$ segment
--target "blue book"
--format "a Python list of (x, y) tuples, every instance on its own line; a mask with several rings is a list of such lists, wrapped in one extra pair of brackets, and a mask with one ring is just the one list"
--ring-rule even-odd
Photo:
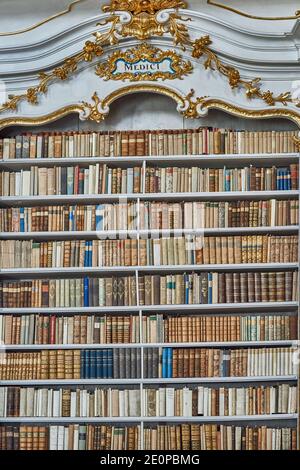
[(85, 366), (84, 377), (85, 379), (89, 379), (90, 377), (90, 351), (86, 350), (85, 353)]
[(102, 231), (103, 229), (103, 205), (97, 205), (96, 208), (96, 230), (98, 231)]
[(96, 352), (95, 350), (91, 350), (90, 353), (90, 378), (96, 378)]
[(88, 266), (91, 267), (92, 267), (92, 241), (90, 241), (89, 244), (89, 262)]
[(69, 212), (69, 221), (70, 229), (73, 230), (74, 230), (74, 208), (72, 207), (70, 207)]
[(80, 378), (85, 378), (85, 361), (86, 355), (85, 357), (85, 352), (83, 349), (81, 352), (80, 359), (81, 363), (80, 361)]
[(173, 373), (172, 368), (173, 351), (172, 348), (167, 348), (167, 378), (172, 378)]
[(208, 304), (212, 304), (212, 287), (213, 289), (212, 282), (212, 273), (208, 273)]
[(24, 216), (25, 218), (24, 211), (25, 211), (24, 208), (21, 207), (20, 210), (20, 232), (25, 232), (25, 221)]
[(279, 190), (280, 188), (280, 171), (278, 168), (276, 171), (276, 190)]
[(107, 374), (109, 379), (113, 378), (113, 350), (111, 349), (107, 351)]
[(188, 305), (189, 303), (189, 276), (186, 274), (184, 274), (184, 278), (185, 292), (185, 304)]
[(225, 172), (224, 170), (225, 176), (225, 190), (226, 192), (230, 192), (231, 190), (230, 172), (230, 170), (226, 169), (225, 169), (224, 168)]
[(108, 378), (108, 350), (103, 350), (103, 378), (106, 379)]
[(89, 278), (84, 278), (84, 307), (89, 307)]
[(283, 190), (285, 189), (285, 171), (286, 170), (282, 169), (279, 171), (280, 177), (280, 188), (278, 189)]
[(88, 267), (89, 265), (89, 259), (88, 261), (89, 255), (89, 243), (87, 240), (85, 243), (84, 261), (84, 267)]
[(162, 378), (167, 378), (167, 349), (169, 348), (163, 348), (162, 353)]
[(103, 351), (101, 350), (97, 350), (96, 353), (96, 378), (100, 379), (103, 378)]

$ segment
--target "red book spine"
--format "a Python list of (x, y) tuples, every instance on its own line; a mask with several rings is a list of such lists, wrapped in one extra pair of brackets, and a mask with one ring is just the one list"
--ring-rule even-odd
[(79, 186), (79, 166), (77, 165), (75, 166), (74, 179), (74, 194), (78, 194)]
[(56, 342), (55, 332), (56, 330), (55, 325), (56, 327), (56, 318), (53, 314), (50, 318), (50, 344), (55, 344)]

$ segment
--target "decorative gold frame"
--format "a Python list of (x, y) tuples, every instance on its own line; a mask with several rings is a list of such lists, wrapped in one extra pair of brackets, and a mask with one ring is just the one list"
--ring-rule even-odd
[(50, 123), (73, 113), (79, 114), (82, 120), (90, 120), (98, 123), (104, 120), (108, 115), (110, 111), (109, 107), (115, 101), (127, 95), (138, 93), (154, 93), (169, 97), (177, 104), (177, 110), (184, 118), (198, 118), (205, 115), (211, 109), (217, 109), (237, 117), (254, 119), (275, 118), (279, 118), (288, 119), (295, 123), (300, 129), (300, 115), (297, 111), (285, 108), (251, 110), (234, 105), (223, 100), (206, 97), (195, 97), (194, 89), (185, 96), (176, 90), (161, 84), (133, 84), (118, 89), (111, 93), (101, 100), (95, 92), (92, 98), (93, 104), (85, 102), (64, 107), (49, 114), (30, 118), (20, 117), (5, 118), (0, 121), (0, 130), (6, 127), (13, 126), (38, 126)]
[(275, 21), (294, 20), (300, 18), (300, 10), (297, 10), (293, 16), (279, 17), (263, 17), (255, 15), (252, 15), (227, 5), (222, 4), (213, 0), (207, 0), (207, 4), (213, 6), (224, 9), (226, 10), (247, 18), (251, 19), (269, 21)]
[(71, 12), (76, 5), (85, 1), (87, 0), (73, 0), (66, 9), (62, 11), (52, 15), (50, 17), (46, 18), (35, 24), (26, 28), (20, 30), (8, 32), (0, 32), (0, 37), (19, 35), (28, 32), (32, 31), (45, 24), (54, 20)]
[[(117, 51), (110, 55), (106, 61), (98, 65), (95, 70), (97, 75), (105, 80), (105, 81), (110, 80), (122, 81), (126, 80), (135, 81), (156, 81), (160, 79), (164, 80), (169, 79), (169, 80), (180, 79), (189, 74), (193, 71), (193, 67), (191, 61), (184, 61), (175, 51), (169, 50), (164, 51), (158, 48), (156, 48), (146, 43), (143, 43), (138, 46), (124, 51)], [(144, 72), (136, 74), (133, 72), (127, 72), (114, 74), (116, 67), (116, 62), (123, 59), (126, 63), (133, 64), (142, 60), (146, 60), (151, 63), (156, 63), (161, 62), (166, 59), (170, 59), (171, 63), (171, 67), (175, 73), (158, 71), (154, 72)]]
[(292, 103), (300, 108), (300, 100), (295, 101), (290, 92), (284, 92), (276, 95), (270, 90), (262, 91), (260, 79), (246, 80), (242, 79), (238, 69), (224, 64), (210, 47), (212, 42), (208, 35), (192, 41), (190, 37), (188, 28), (184, 22), (190, 20), (179, 15), (177, 10), (165, 11), (169, 8), (186, 7), (186, 2), (181, 0), (111, 0), (111, 4), (103, 7), (103, 11), (111, 13), (101, 25), (110, 25), (109, 30), (105, 33), (94, 32), (95, 41), (86, 41), (81, 51), (72, 57), (66, 58), (62, 65), (47, 73), (43, 72), (39, 74), (40, 81), (38, 85), (30, 88), (22, 95), (10, 95), (8, 101), (0, 106), (0, 112), (17, 110), (19, 103), (25, 101), (33, 105), (38, 104), (40, 95), (46, 94), (49, 86), (57, 80), (65, 81), (72, 75), (78, 71), (78, 67), (81, 62), (92, 62), (104, 54), (104, 46), (118, 44), (124, 38), (130, 37), (142, 39), (168, 34), (172, 36), (174, 45), (179, 45), (183, 50), (192, 48), (192, 56), (196, 59), (205, 58), (204, 67), (217, 72), (226, 77), (232, 89), (243, 89), (249, 99), (257, 98), (262, 100), (269, 106), (274, 106), (278, 103), (285, 106)]

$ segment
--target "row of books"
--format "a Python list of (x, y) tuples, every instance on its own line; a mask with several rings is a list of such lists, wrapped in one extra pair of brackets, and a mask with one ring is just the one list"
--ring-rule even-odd
[[(167, 387), (138, 389), (95, 388), (87, 389), (54, 388), (12, 387), (1, 387), (0, 392), (0, 417), (140, 417), (138, 416), (153, 417), (232, 416), (284, 414), (297, 414), (297, 387), (286, 384), (272, 386), (224, 387), (208, 387), (200, 386), (193, 388), (184, 387), (180, 388)], [(141, 394), (142, 392), (143, 414), (141, 407)]]
[(176, 416), (180, 417), (205, 416), (237, 416), (269, 414), (293, 413), (297, 413), (297, 387), (286, 384), (272, 386), (228, 387), (209, 387), (199, 386), (192, 389), (187, 387), (181, 388), (171, 388), (173, 387), (155, 389), (151, 388), (142, 389), (143, 396), (144, 416), (149, 417), (171, 417)]
[[(221, 450), (297, 450), (297, 429), (290, 427), (240, 426), (213, 424), (179, 424), (175, 425), (158, 425), (151, 427), (144, 425), (143, 436), (144, 450), (171, 450), (176, 451)], [(70, 424), (71, 425), (33, 426), (0, 426), (0, 450), (82, 450), (138, 450), (142, 448), (141, 441), (141, 426), (88, 425)]]
[(222, 315), (165, 315), (161, 314), (146, 316), (142, 316), (142, 323), (143, 341), (146, 343), (178, 343), (195, 342), (265, 341), (297, 339), (297, 324), (298, 320), (296, 316), (292, 315), (275, 314), (269, 313), (266, 315)]
[(24, 388), (18, 387), (4, 387), (0, 389), (0, 416), (3, 417), (134, 417), (141, 416), (141, 392), (139, 388), (131, 389), (100, 388), (84, 389), (79, 389), (61, 388), (57, 389), (37, 388), (28, 387)]
[[(82, 168), (78, 166), (72, 167), (56, 167), (47, 168), (33, 167), (29, 170), (22, 170), (14, 172), (0, 172), (0, 195), (6, 196), (58, 195), (89, 194), (131, 194), (143, 192), (143, 181), (142, 174), (143, 170), (141, 167), (119, 168), (107, 168), (107, 165), (91, 165), (87, 168)], [(283, 189), (290, 189), (291, 175), (285, 172), (286, 177), (282, 176)]]
[(209, 451), (216, 450), (297, 450), (297, 429), (285, 427), (280, 428), (263, 426), (230, 426), (214, 424), (183, 424), (181, 425), (159, 425), (155, 427), (144, 429), (144, 450), (205, 450)]
[[(183, 348), (158, 348), (159, 360), (158, 376), (162, 378), (217, 377), (277, 376), (284, 375), (292, 375), (297, 373), (297, 366), (293, 349), (289, 348), (231, 349), (233, 350), (211, 349)], [(155, 348), (152, 351), (155, 365)]]
[(89, 350), (43, 350), (38, 352), (20, 353), (1, 353), (0, 380), (71, 379), (136, 379), (141, 378), (141, 362), (143, 362), (143, 377), (148, 378), (164, 378), (231, 377), (284, 376), (295, 375), (297, 371), (297, 363), (293, 348), (256, 348), (224, 350), (220, 349), (190, 348), (143, 348), (143, 360), (141, 361), (141, 348), (124, 348)]
[(210, 154), (279, 153), (296, 152), (297, 148), (292, 138), (298, 135), (298, 131), (250, 131), (216, 128), (205, 128), (181, 130), (159, 130), (87, 132), (62, 132), (34, 134), (30, 133), (0, 139), (0, 158), (4, 159), (25, 158), (48, 158), (96, 156), (140, 156), (151, 155), (155, 156), (172, 155), (187, 155)]
[(209, 237), (188, 235), (183, 237), (149, 239), (103, 240), (95, 240), (91, 241), (77, 240), (38, 242), (31, 240), (0, 240), (0, 268), (44, 268), (126, 266), (198, 265), (207, 264), (277, 263), (298, 262), (298, 236), (290, 236), (260, 235)]
[(60, 279), (2, 282), (0, 284), (0, 308), (49, 307), (92, 307), (137, 306), (137, 294), (139, 294), (139, 305), (188, 305), (230, 303), (298, 301), (298, 271), (288, 271), (284, 272), (257, 272), (197, 273), (166, 275), (138, 275), (138, 293), (135, 276), (116, 276), (99, 278), (69, 279)]
[[(144, 180), (142, 167), (118, 168), (109, 168), (105, 165), (95, 164), (87, 168), (73, 167), (57, 167), (47, 168), (33, 167), (29, 170), (23, 170), (12, 172), (0, 171), (0, 195), (7, 196), (62, 195), (71, 195), (84, 194), (88, 195), (101, 194), (134, 194), (143, 193)], [(252, 166), (241, 168), (225, 168), (221, 169), (192, 167), (146, 168), (145, 189), (147, 193), (212, 192), (253, 191), (294, 190), (298, 189), (298, 183), (299, 173), (297, 164), (292, 164), (288, 167), (259, 168)]]
[(131, 315), (117, 316), (113, 315), (93, 316), (88, 316), (83, 312), (82, 314), (69, 316), (41, 315), (24, 315), (20, 316), (4, 315), (0, 315), (0, 341), (7, 345), (10, 344), (103, 344), (140, 343), (140, 320), (138, 315)]
[[(292, 236), (258, 235), (232, 236), (220, 236), (216, 237), (187, 235), (184, 237), (141, 239), (138, 242), (138, 264), (141, 266), (154, 266), (171, 265), (232, 264), (253, 263), (298, 262), (298, 236)], [(120, 241), (106, 241), (98, 240), (98, 248), (101, 243), (104, 248), (101, 261), (99, 258), (99, 249), (97, 258), (94, 247), (94, 242), (90, 242), (91, 249), (92, 266), (95, 260), (97, 264), (108, 266), (116, 265), (116, 257), (113, 257), (114, 249)], [(135, 261), (135, 243), (132, 251), (132, 246), (124, 252), (131, 254), (131, 261)], [(125, 257), (125, 266), (127, 261)]]
[(281, 302), (291, 300), (297, 300), (298, 296), (298, 272), (264, 272), (208, 273), (177, 274), (163, 276), (157, 275), (151, 275), (139, 276), (139, 305), (209, 304), (226, 303), (269, 302)]
[(122, 427), (106, 425), (102, 426), (86, 425), (76, 425), (60, 426), (0, 426), (0, 450), (25, 450), (29, 451), (36, 450), (81, 450), (137, 450), (141, 449), (141, 431), (140, 426), (130, 426)]
[(297, 190), (298, 186), (299, 172), (297, 164), (290, 164), (289, 167), (280, 167), (272, 166), (271, 168), (257, 167), (252, 165), (242, 168), (210, 168), (188, 167), (146, 167), (145, 190), (148, 193), (210, 192), (245, 191)]
[(271, 199), (264, 201), (245, 201), (241, 200), (228, 202), (187, 202), (175, 203), (159, 202), (121, 203), (117, 204), (62, 206), (20, 207), (0, 208), (0, 232), (72, 231), (90, 231), (147, 230), (197, 229), (239, 227), (265, 227), (299, 225), (299, 203), (298, 199), (284, 200)]
[[(266, 315), (206, 315), (165, 315), (161, 314), (142, 316), (142, 342), (147, 343), (165, 343), (255, 341), (297, 340), (297, 317), (293, 315), (275, 314), (270, 313)], [(138, 315), (123, 316), (107, 315), (99, 316), (89, 315), (83, 314), (63, 316), (34, 314), (18, 316), (0, 315), (0, 342), (5, 345), (18, 344), (28, 345), (39, 344), (122, 344), (140, 343), (140, 319)]]

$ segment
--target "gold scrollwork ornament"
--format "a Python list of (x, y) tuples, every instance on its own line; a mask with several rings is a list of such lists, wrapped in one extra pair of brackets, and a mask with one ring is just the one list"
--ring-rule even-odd
[(103, 6), (103, 12), (129, 11), (135, 15), (145, 12), (149, 14), (154, 14), (161, 10), (165, 9), (176, 8), (187, 8), (187, 2), (182, 0), (112, 0), (110, 5)]
[(184, 106), (182, 107), (178, 107), (178, 110), (185, 118), (190, 119), (195, 119), (199, 118), (201, 114), (200, 109), (200, 105), (204, 102), (207, 97), (203, 96), (204, 97), (195, 97), (195, 91), (196, 90), (192, 89), (191, 90), (184, 98)]
[(182, 49), (189, 38), (189, 34), (187, 28), (183, 23), (179, 23), (179, 21), (186, 21), (189, 19), (183, 19), (176, 11), (170, 12), (166, 12), (166, 10), (182, 8), (186, 8), (188, 4), (184, 1), (178, 0), (112, 0), (110, 5), (103, 6), (103, 11), (118, 15), (118, 12), (124, 12), (124, 15), (119, 15), (119, 33), (122, 38), (130, 37), (134, 37), (139, 40), (143, 41), (154, 36), (162, 36), (168, 32), (173, 36), (175, 44), (181, 45)]
[(249, 99), (258, 98), (262, 99), (267, 104), (270, 106), (275, 106), (278, 102), (285, 106), (289, 103), (294, 103), (299, 107), (300, 103), (294, 101), (290, 92), (284, 92), (278, 95), (274, 95), (270, 90), (264, 91), (261, 90), (261, 78), (256, 78), (252, 80), (248, 81), (242, 79), (239, 71), (233, 67), (225, 65), (221, 62), (216, 53), (209, 47), (212, 43), (211, 38), (207, 35), (194, 41), (193, 44), (192, 56), (197, 59), (205, 57), (204, 66), (206, 69), (215, 70), (227, 78), (230, 86), (233, 89), (240, 87), (246, 89), (246, 95)]
[(83, 101), (81, 103), (83, 107), (83, 110), (81, 114), (80, 112), (80, 119), (83, 120), (87, 120), (92, 121), (98, 123), (100, 123), (105, 120), (106, 117), (109, 112), (109, 108), (107, 109), (103, 109), (102, 105), (102, 101), (98, 96), (97, 92), (94, 92), (93, 96), (92, 97), (93, 104)]
[(178, 0), (112, 0), (110, 4), (103, 7), (103, 11), (111, 13), (101, 24), (102, 26), (109, 25), (108, 31), (94, 33), (96, 41), (86, 41), (81, 51), (72, 57), (66, 58), (61, 66), (49, 72), (40, 72), (38, 85), (31, 87), (23, 94), (9, 96), (7, 101), (0, 106), (0, 112), (17, 110), (19, 103), (25, 101), (33, 105), (38, 104), (39, 96), (46, 93), (50, 85), (58, 80), (67, 80), (70, 76), (78, 71), (78, 66), (82, 61), (91, 62), (102, 55), (104, 51), (103, 47), (109, 44), (114, 45), (119, 43), (122, 38), (132, 37), (142, 40), (148, 39), (154, 36), (162, 36), (169, 33), (173, 39), (173, 43), (185, 50), (188, 46), (192, 48), (192, 56), (196, 59), (205, 57), (204, 65), (208, 69), (215, 70), (227, 78), (231, 88), (245, 89), (246, 96), (250, 99), (255, 98), (263, 100), (269, 106), (280, 104), (286, 106), (290, 103), (300, 108), (300, 100), (293, 99), (290, 92), (284, 92), (276, 95), (270, 90), (263, 91), (261, 88), (260, 79), (256, 78), (248, 81), (241, 78), (240, 72), (235, 68), (223, 64), (216, 54), (210, 47), (212, 42), (209, 36), (205, 36), (194, 41), (190, 39), (188, 27), (183, 23), (191, 18), (183, 18), (176, 10), (168, 11), (168, 9), (181, 8), (186, 8), (186, 2)]
[[(97, 75), (105, 80), (121, 80), (140, 81), (144, 80), (153, 81), (160, 79), (164, 80), (168, 79), (172, 80), (176, 79), (180, 79), (189, 74), (193, 71), (193, 67), (191, 61), (185, 61), (174, 51), (169, 50), (165, 51), (154, 47), (146, 43), (144, 43), (136, 47), (123, 51), (117, 51), (109, 56), (104, 63), (100, 63), (96, 68), (96, 75)], [(135, 72), (134, 65), (141, 61), (145, 61), (149, 64), (158, 65), (166, 60), (170, 61), (170, 68), (172, 71), (157, 70), (157, 71), (143, 71)], [(119, 61), (123, 61), (128, 67), (132, 67), (131, 71), (117, 72), (117, 65)]]

